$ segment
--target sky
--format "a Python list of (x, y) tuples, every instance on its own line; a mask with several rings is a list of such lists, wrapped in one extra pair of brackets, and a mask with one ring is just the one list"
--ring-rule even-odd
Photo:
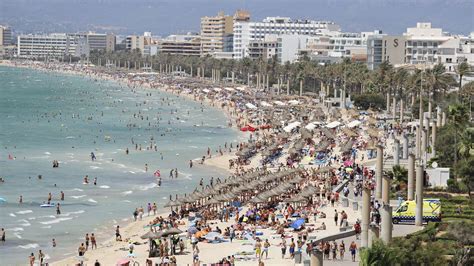
[(147, 30), (158, 36), (164, 36), (175, 33), (198, 32), (201, 16), (212, 16), (221, 10), (231, 15), (238, 9), (250, 10), (252, 21), (258, 21), (268, 16), (286, 16), (294, 18), (335, 21), (346, 32), (355, 32), (379, 30), (391, 34), (402, 34), (407, 28), (416, 26), (416, 22), (432, 22), (433, 27), (439, 27), (448, 32), (459, 34), (468, 34), (474, 30), (474, 0), (0, 0), (0, 24), (10, 25), (16, 33), (46, 32), (68, 32), (83, 31), (112, 32), (120, 34), (140, 34)]

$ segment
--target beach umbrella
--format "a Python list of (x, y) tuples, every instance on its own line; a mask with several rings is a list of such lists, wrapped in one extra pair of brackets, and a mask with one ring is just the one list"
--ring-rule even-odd
[(157, 238), (157, 234), (155, 232), (149, 231), (140, 237), (142, 238), (140, 239), (153, 239)]
[(120, 260), (115, 264), (118, 266), (129, 265), (130, 261), (130, 259), (125, 258)]
[(163, 237), (166, 237), (172, 235), (174, 235), (182, 233), (182, 231), (180, 229), (176, 228), (173, 227), (173, 228), (163, 230), (161, 233), (162, 238)]
[(170, 207), (179, 206), (180, 204), (175, 201), (171, 200), (170, 200), (163, 206), (166, 207)]

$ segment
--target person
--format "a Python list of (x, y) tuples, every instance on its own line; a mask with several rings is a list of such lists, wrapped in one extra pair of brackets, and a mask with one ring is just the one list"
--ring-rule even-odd
[(138, 209), (137, 207), (133, 213), (134, 221), (137, 221), (138, 213)]
[(85, 238), (85, 244), (86, 252), (88, 250), (90, 238), (88, 233), (86, 233)]
[(183, 254), (184, 253), (185, 245), (183, 239), (180, 239), (179, 242), (180, 254)]
[(352, 261), (355, 262), (357, 247), (356, 243), (353, 240), (350, 245), (349, 249), (351, 253)]
[(94, 264), (94, 266), (101, 266), (100, 262), (97, 260), (96, 260)]
[(93, 184), (96, 185), (97, 185), (97, 177), (95, 177), (94, 180)]
[(22, 204), (23, 203), (23, 199), (22, 195), (20, 195), (19, 200), (19, 204)]
[(192, 168), (193, 166), (193, 162), (191, 159), (189, 162), (189, 167)]
[(90, 238), (91, 244), (91, 249), (94, 249), (94, 246), (96, 250), (97, 248), (96, 238), (94, 234), (95, 233), (92, 233)]
[(282, 256), (282, 258), (283, 260), (286, 254), (287, 246), (286, 241), (284, 235), (282, 235), (282, 242), (280, 243)]
[(1, 241), (4, 242), (6, 241), (6, 233), (4, 228), (2, 228), (1, 231)]
[(331, 244), (332, 258), (333, 260), (337, 260), (337, 252), (338, 246), (336, 241), (333, 241), (332, 246)]
[(61, 213), (60, 209), (60, 205), (61, 204), (57, 203), (56, 210), (57, 215), (60, 215)]
[(122, 241), (122, 239), (120, 233), (120, 229), (119, 225), (117, 225), (115, 234), (116, 236), (116, 241)]
[(34, 253), (31, 253), (30, 257), (29, 255), (29, 260), (30, 266), (33, 266), (35, 263), (35, 258)]
[(61, 191), (60, 194), (61, 196), (60, 197), (61, 201), (64, 201), (65, 195), (63, 191)]
[(53, 237), (52, 242), (52, 247), (55, 248), (57, 244), (56, 243), (55, 239)]
[(265, 259), (269, 258), (268, 257), (268, 250), (270, 246), (270, 242), (269, 244), (268, 239), (266, 239), (263, 245), (263, 250), (260, 257), (263, 257), (263, 253), (265, 253)]
[(340, 245), (339, 243), (339, 247), (340, 259), (343, 260), (344, 258), (345, 248), (345, 244), (343, 240), (342, 239)]
[(43, 250), (39, 250), (38, 254), (38, 258), (41, 266), (42, 265), (43, 265), (44, 258), (45, 256), (43, 252), (41, 251)]
[(79, 256), (83, 256), (85, 253), (86, 249), (83, 242), (82, 244), (81, 242), (81, 244), (78, 249), (78, 254)]
[(356, 234), (356, 239), (359, 240), (360, 238), (361, 230), (360, 221), (359, 223), (358, 219), (354, 225), (354, 230)]
[(235, 228), (234, 230), (233, 226), (230, 227), (230, 234), (229, 232), (230, 239), (231, 244), (232, 242), (235, 237)]
[(257, 238), (255, 245), (256, 258), (261, 258), (261, 244), (260, 239)]
[(336, 226), (338, 225), (338, 213), (336, 209), (335, 208), (334, 212), (335, 210), (334, 219)]
[(289, 253), (290, 251), (290, 258), (293, 259), (294, 257), (295, 249), (295, 245), (294, 240), (292, 237), (290, 244)]
[(134, 245), (130, 240), (129, 242), (129, 254), (133, 254), (134, 249)]

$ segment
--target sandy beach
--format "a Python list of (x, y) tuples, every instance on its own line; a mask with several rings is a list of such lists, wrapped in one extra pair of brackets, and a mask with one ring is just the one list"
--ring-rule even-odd
[[(364, 132), (370, 128), (368, 119), (353, 129), (337, 129), (341, 125), (350, 123), (356, 115), (345, 110), (338, 111), (337, 116), (321, 105), (315, 107), (326, 119), (320, 123), (328, 125), (323, 129), (312, 132), (299, 122), (269, 125), (270, 121), (261, 120), (253, 107), (245, 107), (243, 98), (253, 93), (249, 87), (243, 94), (236, 94), (235, 85), (225, 90), (217, 87), (211, 95), (204, 90), (216, 85), (192, 78), (175, 78), (160, 74), (154, 79), (148, 79), (138, 74), (131, 75), (121, 72), (110, 74), (104, 70), (79, 67), (25, 63), (0, 62), (8, 66), (33, 68), (43, 71), (52, 71), (67, 74), (80, 75), (95, 79), (111, 80), (136, 89), (159, 89), (198, 102), (202, 105), (220, 108), (228, 118), (230, 127), (235, 127), (241, 132), (238, 146), (232, 146), (231, 141), (220, 144), (218, 150), (210, 149), (203, 151), (203, 158), (193, 160), (194, 167), (212, 167), (227, 171), (229, 177), (223, 180), (211, 180), (209, 184), (200, 184), (192, 195), (183, 195), (170, 201), (176, 213), (165, 212), (133, 221), (119, 229), (122, 241), (116, 241), (114, 236), (115, 226), (102, 233), (111, 236), (107, 241), (99, 240), (97, 249), (88, 249), (83, 256), (73, 256), (59, 261), (52, 259), (51, 265), (93, 265), (97, 260), (102, 265), (115, 265), (121, 260), (144, 265), (146, 261), (152, 265), (169, 265), (169, 261), (176, 260), (176, 265), (208, 265), (224, 261), (239, 265), (260, 265), (295, 265), (295, 260), (288, 251), (282, 257), (282, 247), (294, 245), (308, 260), (316, 240), (355, 228), (361, 218), (361, 213), (348, 204), (343, 207), (342, 194), (346, 197), (354, 191), (355, 197), (362, 195), (362, 186), (373, 185), (374, 171), (363, 165), (372, 165), (375, 159), (369, 151), (374, 149), (373, 138)], [(141, 239), (142, 235), (150, 232), (150, 224), (159, 226), (163, 232), (171, 228), (178, 228), (182, 233), (177, 234), (184, 243), (184, 252), (168, 253), (160, 257), (148, 258), (151, 239)], [(333, 246), (342, 254), (347, 253), (343, 260), (350, 261), (349, 243), (317, 241), (323, 251)], [(388, 151), (392, 149), (394, 136), (401, 133), (380, 130), (374, 133)], [(301, 101), (282, 103), (289, 109), (306, 107)], [(254, 250), (260, 251), (262, 243), (269, 256), (261, 258)], [(300, 113), (291, 113), (292, 119), (298, 121)], [(156, 245), (161, 248), (170, 246), (161, 242)], [(332, 128), (331, 121), (342, 121)], [(209, 234), (215, 234), (215, 239), (205, 238)], [(170, 241), (165, 237), (156, 237), (162, 241)], [(199, 238), (198, 245), (192, 242)], [(303, 221), (301, 225), (294, 225), (299, 221)], [(237, 95), (238, 100), (230, 100)]]

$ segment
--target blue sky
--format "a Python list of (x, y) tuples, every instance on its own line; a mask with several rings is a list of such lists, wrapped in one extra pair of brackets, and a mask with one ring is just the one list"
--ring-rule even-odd
[(267, 16), (289, 16), (295, 18), (303, 18), (334, 21), (340, 25), (344, 31), (352, 32), (369, 31), (379, 29), (392, 34), (400, 34), (408, 27), (414, 26), (418, 21), (432, 22), (434, 27), (441, 27), (447, 32), (467, 34), (474, 30), (474, 0), (0, 0), (0, 23), (9, 24), (18, 32), (58, 32), (84, 30), (113, 31), (123, 34), (138, 33), (145, 31), (152, 31), (154, 35), (166, 35), (172, 33), (182, 33), (199, 30), (199, 17), (207, 15), (213, 15), (222, 10), (229, 14), (233, 14), (235, 10), (240, 8), (250, 10), (252, 20), (260, 20)]

